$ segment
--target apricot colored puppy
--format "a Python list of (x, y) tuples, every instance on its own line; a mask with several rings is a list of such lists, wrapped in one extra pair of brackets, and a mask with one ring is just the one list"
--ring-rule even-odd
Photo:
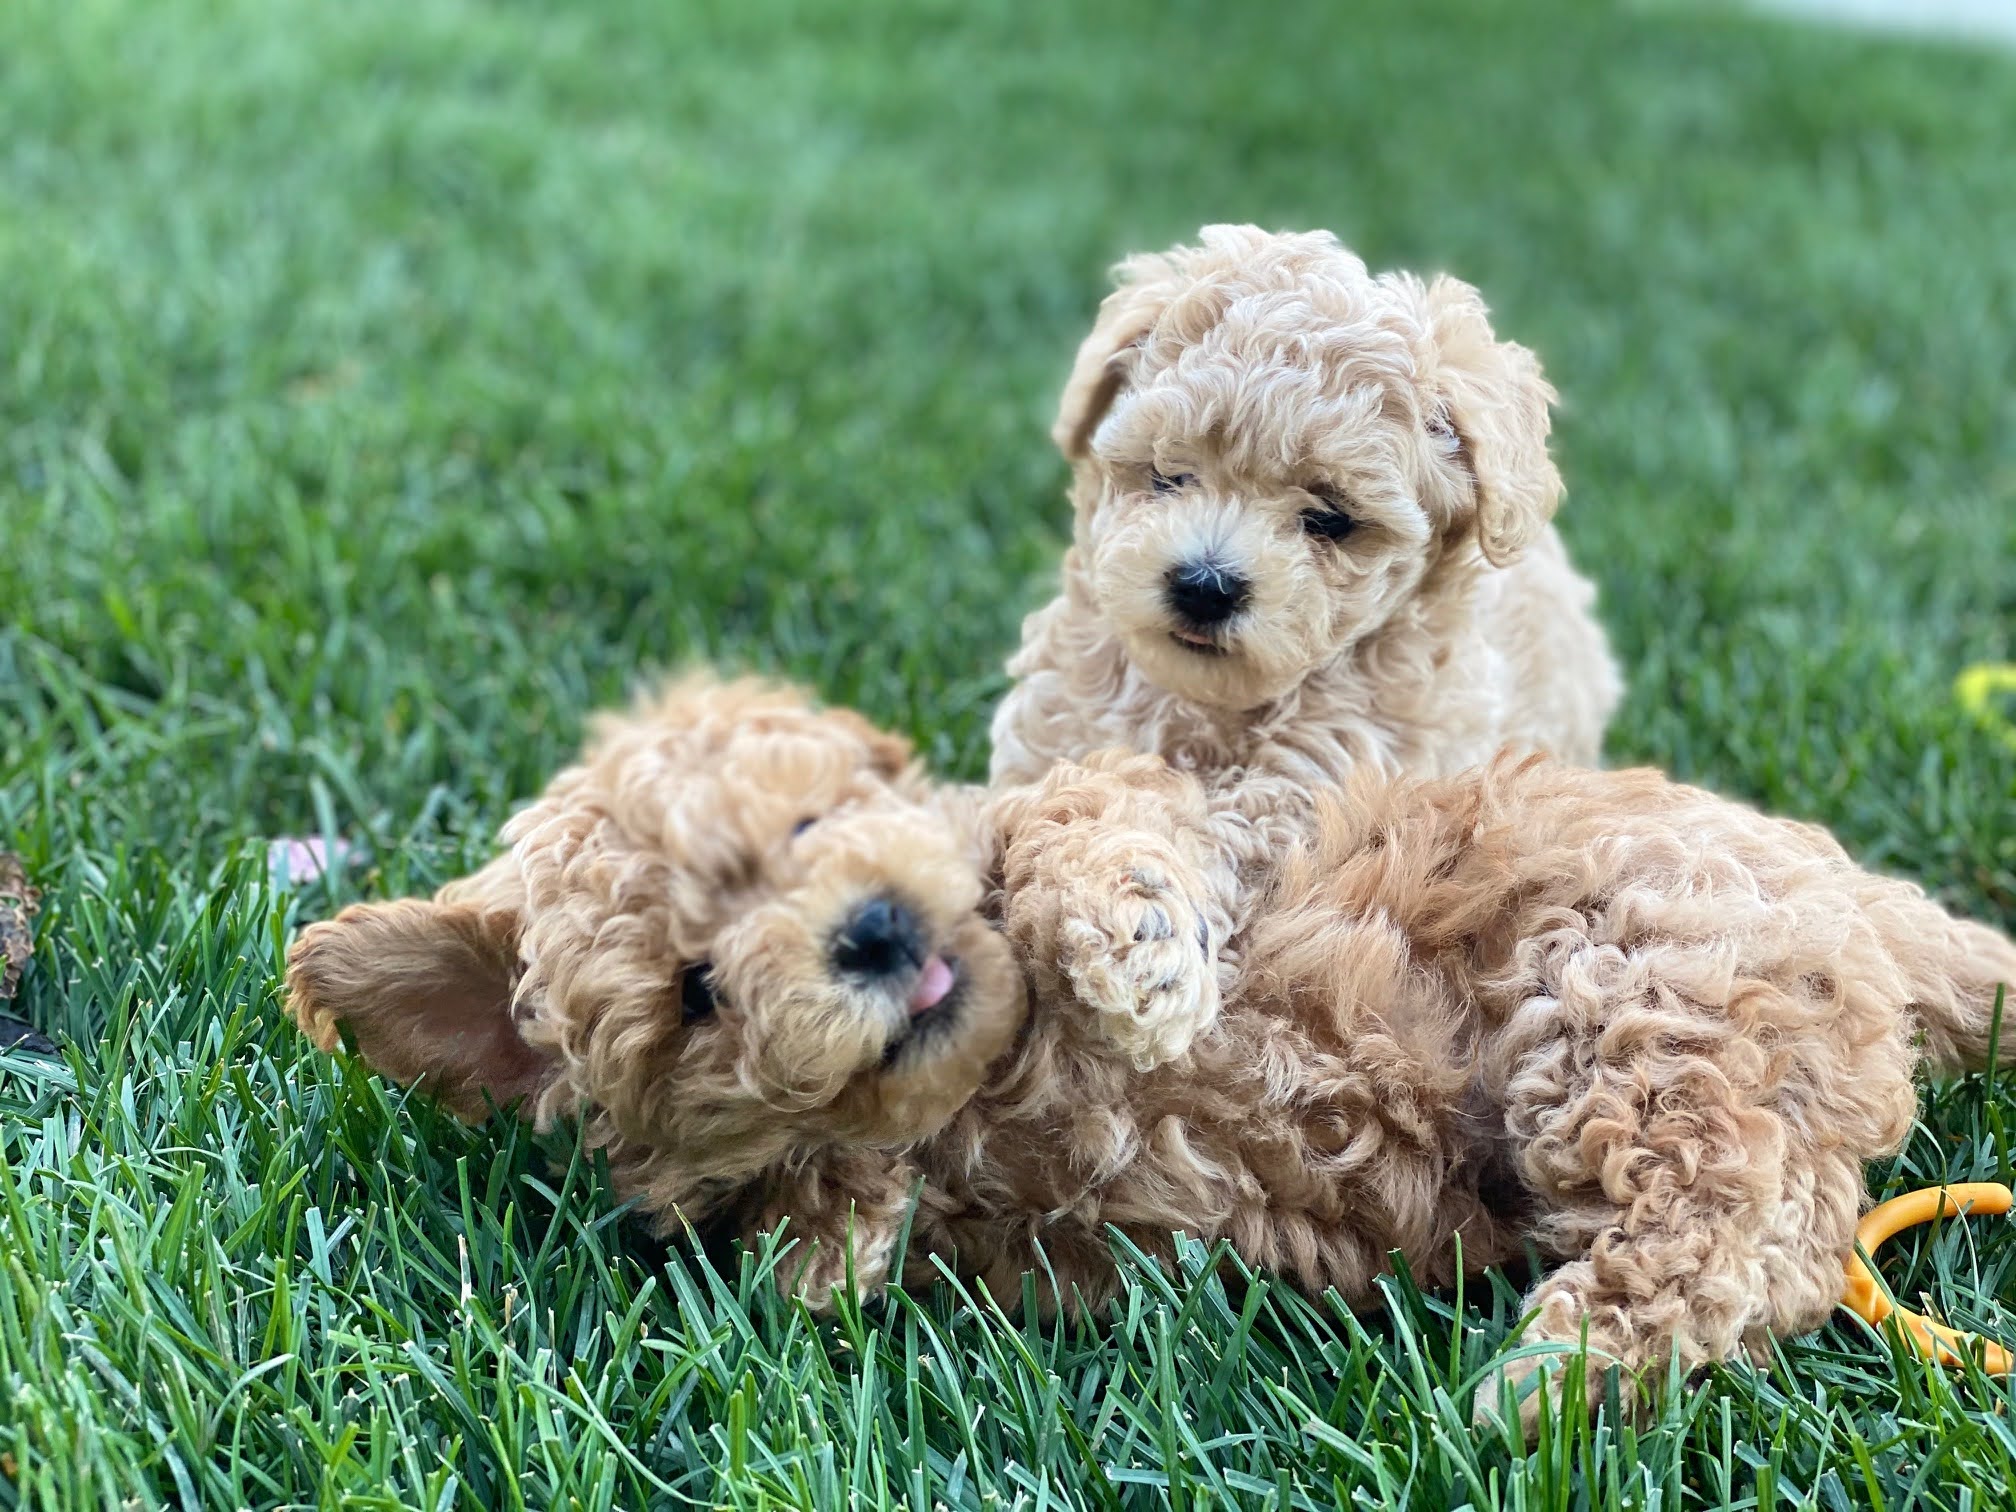
[(505, 829), (506, 852), (435, 898), (356, 906), (303, 932), (289, 960), (290, 1010), (325, 1050), (346, 1026), (366, 1061), (476, 1117), (493, 1100), (545, 1121), (574, 1116), (660, 1225), (725, 1217), (752, 1234), (787, 1220), (801, 1241), (791, 1281), (817, 1304), (845, 1281), (881, 1288), (914, 1189), (913, 1283), (936, 1255), (1012, 1302), (1040, 1244), (1067, 1296), (1100, 1302), (1115, 1286), (1106, 1224), (1167, 1255), (1172, 1230), (1230, 1240), (1247, 1260), (1362, 1302), (1396, 1248), (1428, 1283), (1504, 1259), (1532, 1244), (1560, 1263), (1533, 1290), (1528, 1336), (1657, 1374), (1673, 1351), (1690, 1367), (1818, 1325), (1839, 1297), (1869, 1160), (1896, 1150), (1915, 1116), (1914, 1070), (1982, 1063), (1997, 983), (2016, 979), (2016, 947), (1989, 929), (1951, 917), (1914, 887), (1860, 870), (1820, 828), (1777, 821), (1647, 771), (1600, 773), (1530, 756), (1439, 779), (1384, 780), (1374, 769), (1315, 797), (1306, 831), (1258, 878), (1235, 866), (1204, 788), (1153, 756), (1107, 754), (996, 794), (934, 787), (895, 737), (773, 686), (696, 679), (599, 726), (584, 756)]

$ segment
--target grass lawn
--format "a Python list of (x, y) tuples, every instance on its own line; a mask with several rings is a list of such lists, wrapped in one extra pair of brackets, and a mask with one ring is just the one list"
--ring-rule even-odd
[[(1563, 388), (1564, 522), (1632, 678), (1610, 751), (1833, 826), (1859, 855), (2016, 927), (2016, 755), (1952, 704), (1961, 667), (2016, 656), (2016, 57), (1877, 42), (1678, 6), (1477, 0), (1287, 5), (605, 0), (13, 0), (0, 25), (0, 835), (46, 892), (37, 955), (16, 1008), (65, 1046), (61, 1062), (0, 1057), (0, 1506), (379, 1507), (968, 1506), (2007, 1506), (2016, 1465), (2009, 1387), (1917, 1366), (1853, 1322), (1667, 1392), (1648, 1422), (1574, 1421), (1536, 1447), (1470, 1432), (1469, 1385), (1515, 1321), (1507, 1281), (1426, 1297), (1402, 1279), (1363, 1317), (1274, 1289), (1143, 1270), (1118, 1317), (1089, 1328), (983, 1314), (948, 1288), (823, 1324), (773, 1300), (754, 1256), (710, 1270), (643, 1241), (567, 1138), (462, 1128), (299, 1043), (274, 1001), (283, 940), (340, 897), (268, 885), (265, 839), (328, 832), (366, 848), (340, 896), (417, 891), (466, 867), (575, 741), (584, 710), (695, 654), (785, 671), (911, 731), (945, 772), (978, 775), (1002, 658), (1049, 581), (1067, 526), (1048, 408), (1115, 255), (1227, 218), (1334, 227), (1376, 263), (1451, 267), (1477, 282)], [(2016, 1339), (2016, 1225), (1990, 1220), (1898, 1244), (1885, 1275), (1968, 1325)], [(2016, 1095), (1980, 1079), (1928, 1092), (1923, 1126), (1871, 1189), (2007, 1175)]]

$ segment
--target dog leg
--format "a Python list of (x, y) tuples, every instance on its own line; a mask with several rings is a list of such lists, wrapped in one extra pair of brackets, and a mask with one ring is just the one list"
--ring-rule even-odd
[[(1772, 1275), (1759, 1239), (1773, 1216), (1738, 1183), (1702, 1179), (1682, 1162), (1652, 1156), (1656, 1132), (1642, 1145), (1605, 1151), (1615, 1163), (1639, 1163), (1637, 1194), (1600, 1218), (1578, 1214), (1595, 1229), (1585, 1258), (1566, 1264), (1542, 1280), (1528, 1296), (1522, 1346), (1554, 1346), (1508, 1364), (1502, 1375), (1517, 1389), (1535, 1375), (1545, 1377), (1534, 1393), (1520, 1402), (1519, 1413), (1529, 1429), (1537, 1419), (1541, 1389), (1558, 1399), (1565, 1361), (1587, 1342), (1586, 1387), (1591, 1407), (1601, 1398), (1609, 1367), (1623, 1371), (1622, 1395), (1628, 1403), (1652, 1394), (1660, 1374), (1676, 1357), (1682, 1372), (1732, 1356), (1758, 1339), (1758, 1326), (1769, 1322)], [(1479, 1399), (1480, 1410), (1497, 1410), (1500, 1390), (1494, 1382)], [(1703, 1152), (1711, 1161), (1738, 1154), (1740, 1145)]]
[[(1683, 1371), (1733, 1356), (1766, 1335), (1816, 1323), (1837, 1290), (1855, 1211), (1854, 1162), (1818, 1156), (1772, 1103), (1768, 1059), (1756, 1046), (1756, 1024), (1774, 1017), (1775, 990), (1755, 984), (1729, 1003), (1696, 1002), (1642, 954), (1587, 946), (1560, 956), (1543, 971), (1545, 994), (1532, 996), (1511, 1017), (1498, 1046), (1508, 1133), (1520, 1152), (1522, 1175), (1546, 1211), (1534, 1234), (1544, 1250), (1571, 1259), (1530, 1293), (1523, 1344), (1559, 1346), (1557, 1354), (1514, 1360), (1504, 1374), (1517, 1384), (1545, 1372), (1549, 1394), (1558, 1394), (1560, 1357), (1588, 1344), (1588, 1390), (1593, 1405), (1610, 1364), (1622, 1367), (1626, 1400), (1638, 1397), (1676, 1357)], [(1478, 1404), (1485, 1413), (1498, 1409), (1499, 1386), (1490, 1382)], [(1529, 1423), (1538, 1415), (1538, 1395), (1525, 1399), (1520, 1414)]]
[[(1603, 1395), (1605, 1371), (1614, 1363), (1623, 1370), (1622, 1397), (1628, 1405), (1651, 1396), (1676, 1356), (1682, 1373), (1742, 1354), (1758, 1365), (1769, 1361), (1772, 1341), (1818, 1328), (1837, 1304), (1863, 1186), (1861, 1160), (1838, 1151), (1779, 1164), (1784, 1180), (1774, 1201), (1751, 1201), (1747, 1182), (1703, 1181), (1679, 1164), (1648, 1171), (1637, 1199), (1614, 1209), (1590, 1242), (1588, 1258), (1564, 1266), (1538, 1283), (1526, 1301), (1532, 1317), (1519, 1342), (1557, 1350), (1513, 1362), (1501, 1374), (1518, 1389), (1537, 1374), (1548, 1378), (1518, 1405), (1529, 1434), (1539, 1414), (1539, 1391), (1559, 1392), (1561, 1368), (1588, 1336), (1586, 1385), (1591, 1406)], [(1479, 1415), (1500, 1405), (1496, 1380), (1479, 1395)], [(1636, 1160), (1642, 1149), (1610, 1148), (1608, 1159)], [(1699, 1152), (1710, 1160), (1736, 1154), (1736, 1146)]]

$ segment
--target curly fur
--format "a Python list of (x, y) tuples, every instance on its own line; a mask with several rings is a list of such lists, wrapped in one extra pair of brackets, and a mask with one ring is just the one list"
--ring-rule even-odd
[[(507, 827), (508, 851), (435, 899), (356, 906), (303, 932), (289, 960), (290, 1010), (325, 1050), (346, 1025), (367, 1062), (401, 1080), (422, 1079), (466, 1115), (514, 1098), (539, 1119), (579, 1114), (625, 1186), (665, 1225), (724, 1215), (753, 1232), (787, 1220), (801, 1241), (793, 1283), (817, 1303), (846, 1281), (881, 1287), (907, 1216), (917, 1280), (936, 1255), (1010, 1301), (1042, 1251), (1066, 1298), (1099, 1303), (1115, 1284), (1106, 1225), (1163, 1254), (1174, 1230), (1229, 1239), (1248, 1260), (1361, 1302), (1395, 1249), (1430, 1283), (1537, 1248), (1560, 1263), (1534, 1290), (1528, 1338), (1590, 1348), (1630, 1369), (1714, 1360), (1820, 1323), (1838, 1294), (1869, 1160), (1897, 1149), (1914, 1116), (1913, 1070), (1979, 1064), (1996, 984), (2016, 978), (2016, 947), (1989, 929), (1952, 918), (1912, 886), (1861, 871), (1821, 829), (1772, 819), (1647, 771), (1594, 772), (1531, 756), (1436, 779), (1385, 780), (1370, 770), (1317, 796), (1302, 835), (1259, 877), (1232, 864), (1223, 802), (1154, 756), (1107, 754), (997, 793), (931, 786), (896, 739), (775, 687), (694, 679), (600, 727), (584, 757)], [(904, 898), (961, 984), (928, 1023), (904, 1006), (925, 968), (866, 984), (835, 967), (834, 931), (868, 897)], [(682, 1023), (681, 982), (700, 969), (719, 987), (713, 1016)]]
[[(1009, 671), (1016, 681), (992, 724), (996, 782), (1034, 781), (1053, 763), (1109, 746), (1154, 751), (1199, 774), (1237, 773), (1249, 812), (1298, 811), (1308, 791), (1364, 763), (1433, 775), (1478, 764), (1512, 743), (1593, 765), (1622, 684), (1593, 611), (1594, 588), (1572, 569), (1550, 521), (1563, 490), (1547, 449), (1552, 392), (1529, 350), (1494, 338), (1478, 291), (1452, 278), (1376, 275), (1327, 233), (1269, 234), (1249, 226), (1206, 226), (1199, 245), (1127, 259), (1067, 382), (1052, 436), (1073, 464), (1074, 543), (1065, 556), (1061, 595), (1029, 617)], [(1205, 558), (1250, 582), (1250, 602), (1203, 647), (1182, 642), (1165, 586), (1171, 567)], [(1325, 497), (1341, 503), (1357, 525), (1339, 542), (1309, 535), (1301, 517)]]

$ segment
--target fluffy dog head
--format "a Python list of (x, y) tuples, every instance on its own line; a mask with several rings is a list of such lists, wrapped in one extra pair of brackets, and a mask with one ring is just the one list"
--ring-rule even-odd
[(1052, 437), (1076, 466), (1080, 545), (1098, 607), (1144, 674), (1171, 691), (1207, 704), (1243, 709), (1275, 698), (1400, 615), (1438, 566), (1469, 541), (1490, 565), (1508, 564), (1554, 514), (1562, 486), (1546, 449), (1552, 393), (1530, 351), (1494, 338), (1478, 291), (1448, 276), (1426, 283), (1405, 272), (1374, 276), (1328, 233), (1269, 234), (1252, 227), (1209, 226), (1198, 245), (1126, 260), (1068, 379)]
[(835, 1140), (894, 1145), (934, 1131), (969, 1097), (1024, 1018), (1024, 985), (1005, 942), (980, 915), (984, 883), (975, 844), (936, 807), (903, 742), (847, 711), (817, 711), (791, 690), (697, 678), (598, 728), (582, 759), (505, 828), (510, 852), (433, 899), (360, 906), (305, 931), (290, 956), (290, 1009), (325, 1050), (346, 1025), (367, 1062), (401, 1081), (418, 1080), (466, 1117), (515, 1100), (542, 1116), (586, 1108), (607, 1135), (699, 1184), (740, 1180), (795, 1149)]

